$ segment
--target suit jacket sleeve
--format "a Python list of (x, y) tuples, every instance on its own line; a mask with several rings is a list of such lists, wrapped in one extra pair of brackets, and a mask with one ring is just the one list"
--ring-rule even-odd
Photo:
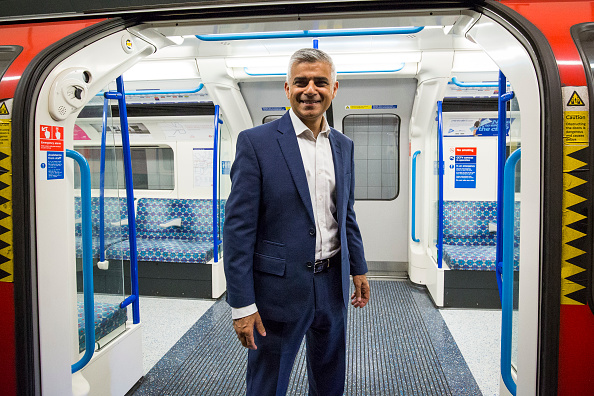
[(259, 163), (253, 146), (247, 133), (243, 132), (238, 135), (235, 159), (230, 172), (232, 187), (225, 209), (226, 215), (223, 233), (224, 264), (227, 286), (227, 301), (231, 307), (241, 308), (255, 303), (255, 298), (253, 278), (253, 263), (254, 249), (256, 240), (261, 188), (261, 175)]
[(356, 219), (354, 208), (354, 204), (355, 200), (354, 196), (355, 184), (354, 159), (354, 143), (351, 141), (350, 177), (351, 177), (350, 184), (346, 215), (346, 230), (350, 261), (350, 275), (359, 275), (366, 274), (368, 270), (364, 254), (363, 244), (361, 234)]

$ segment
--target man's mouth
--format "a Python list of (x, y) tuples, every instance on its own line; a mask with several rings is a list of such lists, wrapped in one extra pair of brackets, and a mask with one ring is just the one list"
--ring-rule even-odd
[(300, 100), (300, 104), (301, 103), (308, 105), (311, 105), (316, 104), (322, 102), (319, 100)]

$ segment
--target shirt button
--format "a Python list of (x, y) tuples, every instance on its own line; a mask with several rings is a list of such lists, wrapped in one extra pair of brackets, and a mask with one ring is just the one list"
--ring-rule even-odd
[(315, 230), (314, 228), (310, 228), (309, 230), (309, 234), (312, 236), (315, 236)]

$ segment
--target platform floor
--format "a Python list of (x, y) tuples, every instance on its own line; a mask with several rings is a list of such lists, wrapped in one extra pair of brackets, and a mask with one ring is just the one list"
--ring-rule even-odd
[[(424, 288), (415, 286), (407, 281), (386, 281), (372, 280), (371, 284), (372, 290), (372, 300), (366, 308), (356, 310), (349, 307), (346, 395), (482, 395), (480, 390), (439, 311), (434, 308)], [(145, 376), (141, 385), (129, 395), (244, 395), (245, 366), (247, 352), (238, 342), (231, 325), (230, 308), (223, 300), (218, 300)], [(305, 359), (302, 349), (298, 355), (295, 363), (288, 395), (307, 395)]]

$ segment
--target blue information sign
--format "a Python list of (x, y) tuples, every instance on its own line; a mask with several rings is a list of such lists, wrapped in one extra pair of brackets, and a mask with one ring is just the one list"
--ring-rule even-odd
[(47, 154), (47, 162), (46, 160), (47, 168), (47, 180), (64, 179), (64, 152), (54, 152), (48, 151)]
[(476, 188), (476, 148), (460, 148), (456, 147), (455, 166), (455, 188)]

